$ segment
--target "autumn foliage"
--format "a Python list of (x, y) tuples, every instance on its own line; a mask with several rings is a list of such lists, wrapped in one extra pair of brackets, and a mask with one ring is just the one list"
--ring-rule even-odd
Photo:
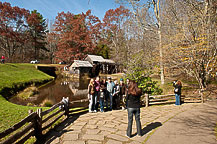
[(91, 14), (90, 10), (85, 13), (75, 15), (69, 12), (67, 13), (61, 12), (63, 13), (59, 13), (57, 17), (54, 25), (55, 27), (54, 31), (55, 31), (59, 38), (59, 40), (57, 44), (57, 50), (55, 54), (57, 59), (62, 60), (69, 62), (72, 60), (77, 59), (81, 59), (87, 54), (95, 53), (94, 52), (96, 47), (96, 43), (99, 37), (99, 32), (100, 26), (101, 24), (99, 19)]
[(16, 62), (23, 62), (28, 61), (33, 58), (38, 58), (40, 49), (46, 49), (45, 46), (45, 38), (44, 40), (46, 25), (44, 25), (43, 17), (39, 15), (40, 14), (35, 11), (31, 12), (25, 9), (17, 7), (13, 7), (8, 3), (4, 3), (0, 2), (0, 52), (7, 57), (7, 61)]

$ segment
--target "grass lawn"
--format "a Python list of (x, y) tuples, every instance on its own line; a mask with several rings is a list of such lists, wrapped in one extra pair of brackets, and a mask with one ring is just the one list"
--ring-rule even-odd
[[(19, 105), (13, 104), (7, 101), (3, 96), (5, 96), (5, 98), (8, 93), (11, 94), (15, 94), (16, 90), (19, 90), (19, 88), (24, 87), (28, 84), (38, 82), (42, 82), (46, 80), (50, 80), (54, 78), (40, 71), (35, 68), (35, 65), (31, 64), (17, 64), (7, 63), (5, 64), (0, 64), (0, 132), (1, 132), (5, 130), (10, 127), (24, 118), (28, 115), (28, 110), (31, 109), (35, 110), (38, 108), (36, 107), (21, 106)], [(47, 109), (48, 108), (43, 108), (43, 110)]]

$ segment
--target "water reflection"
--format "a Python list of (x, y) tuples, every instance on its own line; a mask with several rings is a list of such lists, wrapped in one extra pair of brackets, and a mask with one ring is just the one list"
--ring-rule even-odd
[[(84, 99), (88, 98), (87, 97), (87, 93), (88, 93), (87, 89), (89, 81), (89, 79), (73, 79), (61, 77), (59, 75), (56, 80), (38, 89), (39, 91), (40, 92), (32, 97), (31, 97), (26, 100), (22, 100), (19, 98), (18, 97), (14, 97), (9, 100), (10, 101), (17, 104), (26, 105), (29, 103), (30, 103), (37, 106), (41, 106), (44, 101), (49, 101), (53, 104), (57, 103), (61, 101), (63, 97), (69, 97), (69, 100), (72, 101)], [(87, 103), (77, 103), (76, 106), (87, 106)]]

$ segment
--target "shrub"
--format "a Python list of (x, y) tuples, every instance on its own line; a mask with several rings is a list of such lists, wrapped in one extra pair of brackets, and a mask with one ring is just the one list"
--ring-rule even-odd
[(53, 106), (53, 104), (51, 100), (45, 99), (42, 103), (41, 105), (44, 107), (49, 107)]

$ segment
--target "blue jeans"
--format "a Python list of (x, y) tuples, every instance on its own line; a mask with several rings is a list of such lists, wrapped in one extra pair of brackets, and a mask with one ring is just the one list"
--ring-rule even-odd
[(181, 104), (180, 101), (180, 95), (176, 93), (175, 94), (175, 98), (176, 100), (175, 105), (180, 105)]
[(95, 100), (94, 99), (94, 95), (90, 95), (89, 102), (89, 112), (94, 111), (94, 106)]
[(113, 97), (112, 93), (109, 92), (110, 104), (110, 110), (112, 110), (113, 104)]
[(104, 110), (104, 100), (105, 99), (101, 98), (99, 100), (101, 112), (105, 111)]
[(136, 123), (137, 129), (137, 134), (141, 136), (142, 136), (141, 124), (140, 119), (140, 108), (128, 108), (128, 125), (127, 132), (127, 136), (131, 137), (132, 131), (133, 117), (134, 114), (135, 116)]

